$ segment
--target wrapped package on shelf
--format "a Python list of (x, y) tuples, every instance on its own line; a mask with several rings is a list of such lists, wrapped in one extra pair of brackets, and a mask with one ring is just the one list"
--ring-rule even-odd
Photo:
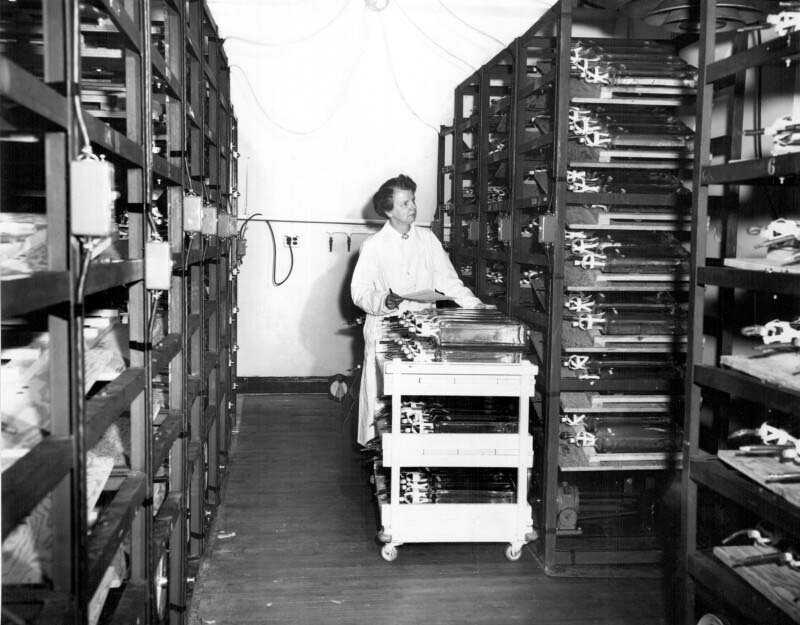
[[(0, 392), (0, 412), (3, 424), (3, 439), (2, 464), (4, 469), (39, 442), (50, 428), (50, 402), (48, 337), (46, 333), (36, 333), (31, 336), (30, 343), (23, 348), (5, 348), (2, 353), (4, 362), (2, 366), (3, 383)], [(84, 336), (86, 350), (85, 365), (85, 388), (88, 393), (96, 382), (111, 381), (125, 369), (125, 358), (127, 350), (127, 330), (113, 317), (96, 316), (87, 319)]]
[[(22, 524), (13, 530), (2, 543), (2, 567), (4, 584), (44, 584), (52, 575), (52, 565), (53, 529), (51, 521), (52, 495), (47, 495), (35, 508)], [(95, 507), (114, 466), (113, 458), (90, 451), (87, 455), (87, 475), (86, 479), (87, 505), (87, 515), (92, 523), (98, 517)]]
[[(2, 467), (4, 471), (42, 440), (50, 427), (49, 338), (43, 331), (24, 334), (28, 344), (23, 347), (3, 348), (2, 385), (0, 392), (0, 409), (3, 425)], [(50, 577), (52, 544), (51, 496), (46, 496), (24, 522), (9, 534), (2, 546), (4, 583), (41, 583)], [(118, 323), (116, 311), (98, 311), (85, 319), (84, 338), (86, 348), (85, 387), (88, 392), (96, 382), (113, 380), (126, 366), (127, 333), (125, 327)], [(87, 513), (90, 521), (96, 518), (95, 506), (115, 465), (124, 464), (126, 460), (124, 427), (114, 423), (95, 447), (87, 452)], [(16, 331), (17, 338), (24, 335), (21, 331)]]
[(29, 274), (47, 269), (47, 229), (45, 215), (30, 213), (0, 212), (0, 273), (4, 280), (14, 276)]

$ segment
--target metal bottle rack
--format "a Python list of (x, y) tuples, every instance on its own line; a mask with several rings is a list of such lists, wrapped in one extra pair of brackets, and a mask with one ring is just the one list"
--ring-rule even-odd
[[(236, 214), (235, 120), (229, 97), (228, 66), (211, 14), (204, 2), (167, 0), (99, 0), (93, 3), (34, 1), (5, 6), (0, 27), (4, 35), (0, 63), (3, 128), (3, 205), (20, 223), (32, 219), (46, 228), (45, 261), (15, 275), (3, 271), (2, 287), (4, 402), (8, 400), (4, 377), (12, 373), (29, 381), (24, 414), (38, 414), (37, 421), (11, 423), (4, 409), (3, 508), (3, 609), (29, 622), (185, 623), (192, 569), (196, 569), (224, 474), (235, 404), (232, 368), (235, 364), (235, 248), (232, 226), (188, 240), (183, 231), (183, 199), (187, 191), (203, 197), (227, 221)], [(70, 222), (81, 206), (70, 201), (70, 162), (83, 147), (78, 118), (83, 117), (91, 149), (114, 165), (119, 196), (114, 207), (117, 232), (106, 249), (90, 263), (83, 294), (79, 294), (81, 264)], [(145, 289), (146, 243), (157, 238), (167, 241), (173, 267), (170, 286), (158, 295)], [(13, 557), (48, 557), (49, 569), (28, 577), (12, 575), (18, 562), (6, 566), (6, 547)], [(118, 451), (107, 455), (114, 468), (97, 480), (89, 455), (104, 458), (108, 448), (96, 449), (99, 442), (117, 441)], [(13, 541), (48, 522), (53, 527), (48, 546)], [(38, 369), (23, 359), (31, 350), (38, 350)], [(91, 491), (99, 502), (87, 511)], [(19, 350), (6, 354), (6, 347), (22, 343)]]
[[(800, 51), (800, 34), (792, 30), (781, 35), (766, 30), (763, 44), (753, 34), (718, 34), (715, 29), (724, 8), (712, 1), (700, 3), (700, 46), (697, 127), (692, 216), (691, 325), (689, 338), (684, 439), (683, 502), (683, 539), (681, 579), (685, 580), (683, 623), (695, 623), (702, 612), (712, 612), (736, 622), (796, 623), (800, 618), (797, 602), (790, 599), (800, 585), (800, 575), (790, 567), (766, 563), (759, 566), (735, 566), (740, 559), (777, 550), (775, 546), (724, 540), (733, 532), (745, 528), (773, 528), (783, 534), (786, 544), (796, 543), (800, 534), (800, 503), (796, 484), (775, 484), (765, 479), (767, 473), (791, 471), (795, 463), (740, 455), (728, 438), (734, 431), (766, 423), (796, 433), (800, 402), (800, 389), (793, 375), (792, 352), (768, 351), (754, 359), (756, 342), (741, 338), (742, 326), (797, 317), (800, 283), (796, 265), (788, 265), (771, 252), (748, 249), (746, 235), (737, 236), (746, 207), (764, 225), (777, 217), (791, 217), (791, 193), (796, 193), (800, 162), (798, 152), (772, 152), (770, 138), (758, 136), (753, 150), (749, 150), (744, 111), (747, 81), (754, 78), (756, 105), (760, 105), (760, 72), (774, 71), (771, 82), (796, 114), (799, 88), (796, 61)], [(723, 137), (712, 132), (712, 116), (722, 110), (728, 114)], [(722, 235), (718, 252), (706, 240), (712, 228)], [(721, 512), (722, 517), (708, 517), (711, 505)], [(719, 288), (717, 298), (708, 297), (708, 288)], [(769, 127), (774, 120), (764, 119), (761, 126)], [(709, 186), (721, 184), (721, 193)]]
[[(577, 232), (616, 242), (638, 237), (663, 237), (678, 257), (688, 235), (689, 174), (692, 166), (690, 137), (652, 137), (658, 148), (645, 155), (616, 136), (620, 148), (595, 149), (580, 143), (569, 123), (569, 107), (623, 107), (629, 119), (657, 106), (664, 111), (685, 111), (695, 100), (692, 86), (592, 85), (579, 77), (570, 63), (576, 43), (646, 51), (669, 49), (675, 55), (691, 38), (664, 39), (664, 33), (639, 24), (627, 31), (647, 34), (638, 40), (599, 36), (597, 31), (620, 32), (627, 20), (624, 11), (606, 11), (575, 0), (557, 2), (540, 20), (455, 89), (454, 123), (441, 131), (441, 142), (452, 140), (452, 161), (447, 162), (448, 150), (440, 150), (439, 189), (441, 198), (452, 188), (451, 258), (463, 281), (483, 299), (530, 325), (540, 370), (532, 429), (537, 445), (533, 502), (542, 540), (537, 543), (546, 572), (557, 574), (564, 565), (660, 562), (665, 554), (657, 531), (621, 527), (594, 535), (581, 531), (582, 519), (564, 524), (572, 507), (564, 503), (579, 486), (598, 500), (613, 491), (623, 500), (631, 486), (644, 498), (655, 497), (681, 462), (675, 441), (667, 441), (668, 450), (634, 455), (606, 454), (564, 443), (582, 430), (562, 423), (562, 417), (595, 412), (611, 417), (621, 404), (649, 419), (648, 413), (662, 415), (677, 432), (681, 422), (681, 375), (685, 359), (686, 292), (685, 259), (658, 275), (618, 275), (577, 267), (567, 245)], [(605, 331), (572, 328), (579, 315), (564, 308), (570, 298), (591, 297), (602, 306), (622, 305), (636, 311), (643, 323), (661, 324), (661, 334), (637, 329)], [(579, 193), (568, 180), (575, 170), (627, 177), (631, 171), (673, 175), (685, 188), (668, 190), (639, 181), (635, 190), (605, 188)], [(600, 371), (576, 370), (564, 366), (572, 355)], [(661, 262), (655, 257), (642, 259), (642, 266)], [(635, 371), (641, 360), (648, 374)], [(672, 304), (663, 307), (658, 298), (667, 298)]]

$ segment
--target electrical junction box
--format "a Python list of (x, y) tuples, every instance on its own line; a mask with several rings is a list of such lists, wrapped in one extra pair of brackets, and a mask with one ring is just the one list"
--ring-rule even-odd
[(198, 233), (202, 231), (203, 219), (203, 206), (202, 197), (195, 195), (185, 195), (183, 205), (183, 228), (185, 232), (192, 233)]
[(474, 220), (468, 223), (467, 238), (470, 241), (479, 241), (479, 222)]
[(113, 231), (113, 207), (117, 194), (114, 188), (114, 165), (102, 159), (85, 158), (74, 160), (70, 163), (70, 199), (71, 213), (70, 217), (71, 233), (77, 236), (102, 237), (110, 236)]
[(164, 291), (169, 290), (171, 281), (172, 268), (173, 262), (169, 242), (157, 241), (146, 242), (145, 251), (145, 288), (149, 290), (157, 290)]
[(230, 238), (237, 236), (237, 223), (235, 215), (231, 214), (227, 214), (227, 236)]
[(225, 213), (218, 216), (217, 232), (217, 236), (224, 238), (231, 238), (234, 234), (234, 229), (233, 216), (229, 214)]
[(538, 241), (541, 243), (554, 243), (558, 235), (559, 229), (558, 218), (553, 214), (544, 214), (539, 216)]
[(498, 240), (501, 242), (510, 242), (512, 238), (512, 220), (510, 216), (505, 215), (500, 218), (498, 224)]
[(203, 215), (201, 233), (206, 236), (215, 236), (217, 233), (217, 209), (213, 206), (205, 206), (203, 209)]
[(247, 246), (247, 241), (243, 238), (239, 238), (236, 242), (236, 248), (237, 256), (240, 261), (243, 259), (246, 254)]

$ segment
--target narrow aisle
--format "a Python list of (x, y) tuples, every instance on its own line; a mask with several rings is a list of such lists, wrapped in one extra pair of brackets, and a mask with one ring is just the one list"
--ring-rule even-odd
[(660, 582), (650, 579), (558, 579), (546, 577), (528, 550), (519, 562), (507, 562), (501, 544), (404, 545), (396, 562), (386, 563), (380, 558), (375, 505), (358, 452), (353, 451), (349, 424), (343, 423), (341, 406), (322, 395), (245, 395), (242, 422), (234, 450), (224, 501), (218, 512), (215, 535), (210, 541), (208, 558), (201, 567), (192, 601), (190, 625), (267, 624), (300, 625), (509, 624), (605, 624), (634, 625), (663, 623)]

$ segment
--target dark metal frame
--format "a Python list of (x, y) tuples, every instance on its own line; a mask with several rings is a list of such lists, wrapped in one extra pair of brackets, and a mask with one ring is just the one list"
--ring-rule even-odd
[[(221, 211), (235, 210), (236, 165), (231, 155), (233, 112), (230, 100), (227, 62), (207, 7), (203, 1), (161, 0), (166, 13), (167, 59), (160, 54), (150, 37), (151, 1), (100, 2), (120, 33), (127, 94), (125, 134), (84, 112), (90, 141), (125, 172), (129, 218), (127, 256), (121, 261), (93, 266), (85, 289), (88, 295), (127, 285), (131, 365), (92, 399), (84, 399), (78, 344), (83, 341), (83, 311), (75, 304), (79, 262), (70, 240), (68, 161), (80, 152), (80, 137), (71, 99), (81, 87), (73, 68), (73, 0), (43, 1), (44, 80), (1, 56), (0, 94), (42, 119), (48, 231), (48, 270), (21, 281), (2, 281), (3, 317), (46, 311), (50, 341), (51, 434), (3, 474), (3, 533), (4, 539), (49, 492), (53, 496), (54, 560), (54, 590), (4, 586), (4, 608), (33, 602), (42, 606), (38, 620), (84, 623), (90, 599), (123, 540), (131, 540), (130, 574), (113, 617), (115, 622), (186, 623), (189, 541), (185, 531), (188, 513), (201, 538), (194, 538), (192, 556), (200, 556), (206, 528), (207, 494), (204, 486), (192, 492), (189, 485), (203, 484), (202, 443), (209, 438), (225, 444), (208, 462), (217, 487), (221, 486), (220, 459), (228, 451), (235, 404), (233, 333), (228, 329), (236, 294), (231, 240), (215, 237), (208, 246), (185, 247), (182, 213), (184, 188), (203, 193), (201, 179), (209, 174), (210, 198)], [(144, 246), (149, 238), (147, 220), (154, 176), (167, 188), (168, 236), (176, 268), (170, 285), (167, 335), (156, 345), (147, 334), (151, 297), (144, 287)], [(85, 454), (124, 411), (131, 415), (131, 468), (89, 535), (85, 505)], [(151, 92), (156, 77), (167, 94), (167, 149), (164, 155), (152, 155)], [(156, 614), (153, 581), (156, 565), (163, 556), (168, 557), (168, 617)], [(161, 371), (169, 374), (169, 394), (160, 425), (153, 425), (151, 379)], [(195, 101), (186, 102), (186, 64), (195, 64), (193, 77), (204, 76), (216, 91), (205, 120), (197, 80), (188, 91)], [(169, 494), (158, 511), (152, 510), (153, 473), (169, 460)], [(205, 364), (204, 321), (208, 321), (215, 352)], [(202, 53), (200, 34), (202, 17), (210, 44), (208, 64)], [(208, 172), (203, 171), (204, 142), (215, 145)], [(219, 388), (215, 397), (205, 390), (202, 372)], [(192, 156), (192, 178), (184, 178), (184, 158)], [(203, 293), (206, 273), (215, 292), (207, 299)]]
[[(569, 564), (659, 562), (663, 556), (657, 540), (648, 541), (632, 538), (620, 549), (617, 543), (604, 546), (590, 539), (557, 536), (557, 494), (562, 475), (559, 454), (560, 402), (561, 392), (681, 392), (681, 383), (664, 380), (619, 380), (585, 381), (562, 376), (562, 325), (565, 288), (564, 246), (567, 206), (587, 200), (568, 191), (566, 181), (568, 159), (569, 133), (566, 115), (571, 99), (570, 55), (573, 33), (573, 17), (582, 11), (575, 0), (564, 0), (555, 4), (537, 23), (480, 69), (481, 132), (477, 216), (480, 221), (480, 242), (477, 253), (460, 245), (459, 188), (465, 166), (459, 150), (460, 131), (464, 128), (462, 96), (476, 81), (474, 74), (456, 87), (454, 109), (454, 178), (456, 206), (453, 221), (454, 248), (451, 255), (455, 266), (472, 262), (477, 295), (488, 302), (483, 286), (486, 263), (500, 259), (483, 248), (487, 226), (494, 213), (486, 210), (488, 134), (486, 124), (489, 113), (489, 79), (496, 63), (507, 54), (513, 59), (513, 90), (509, 190), (513, 235), (506, 257), (509, 266), (506, 301), (499, 304), (512, 314), (532, 327), (532, 344), (540, 365), (537, 400), (543, 443), (537, 454), (541, 482), (540, 556), (548, 573), (558, 573), (560, 567)], [(552, 126), (548, 132), (531, 140), (525, 137), (525, 99), (536, 93), (549, 90), (552, 94)], [(548, 189), (532, 195), (523, 193), (523, 180), (531, 155), (550, 170)], [(631, 198), (599, 194), (591, 200), (597, 203), (674, 205), (677, 197), (651, 194)], [(535, 308), (522, 304), (524, 294), (518, 280), (524, 267), (531, 267), (540, 272), (541, 287), (534, 300)], [(532, 79), (526, 75), (526, 64), (529, 54), (550, 61), (550, 70)], [(530, 217), (538, 222), (532, 237), (522, 238), (520, 233)]]
[[(723, 447), (729, 431), (728, 410), (739, 400), (794, 415), (800, 414), (800, 391), (779, 387), (719, 366), (721, 356), (731, 353), (734, 331), (729, 316), (735, 288), (754, 293), (800, 295), (800, 286), (796, 276), (733, 269), (707, 258), (708, 219), (714, 209), (709, 193), (709, 184), (724, 184), (723, 204), (719, 212), (723, 234), (722, 257), (735, 257), (738, 219), (739, 184), (774, 184), (777, 176), (797, 176), (800, 172), (800, 160), (796, 154), (742, 160), (743, 114), (745, 98), (744, 80), (747, 69), (799, 54), (800, 40), (797, 33), (750, 48), (742, 35), (735, 41), (732, 55), (716, 61), (716, 1), (701, 2), (699, 78), (693, 190), (690, 310), (693, 323), (690, 327), (683, 450), (685, 462), (682, 477), (682, 552), (680, 576), (683, 580), (683, 623), (696, 623), (696, 597), (721, 609), (758, 622), (789, 623), (793, 620), (705, 549), (698, 549), (700, 487), (782, 528), (788, 534), (800, 535), (800, 511), (783, 498), (757, 486), (741, 474), (722, 465), (719, 459), (705, 449), (705, 432), (701, 431), (701, 400), (708, 400), (713, 414), (709, 440)], [(727, 142), (710, 136), (713, 105), (728, 107)], [(704, 326), (707, 316), (706, 287), (720, 286), (715, 328)], [(715, 332), (718, 340), (713, 365), (703, 364), (704, 334)], [(722, 83), (733, 86), (730, 98), (723, 102), (715, 96)], [(722, 144), (723, 164), (711, 164), (710, 158)]]

